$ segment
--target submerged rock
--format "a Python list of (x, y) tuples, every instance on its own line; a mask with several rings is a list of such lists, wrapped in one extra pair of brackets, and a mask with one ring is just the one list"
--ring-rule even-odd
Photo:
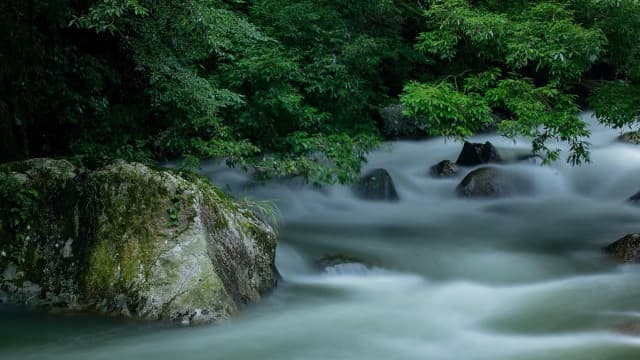
[(479, 143), (475, 143), (465, 142), (462, 150), (458, 157), (456, 164), (460, 166), (475, 166), (490, 163), (496, 163), (503, 162), (496, 148), (489, 141), (483, 144)]
[(340, 255), (326, 255), (318, 261), (318, 265), (323, 272), (332, 275), (360, 275), (368, 273), (372, 269), (370, 265), (360, 259), (348, 256)]
[(615, 259), (621, 262), (626, 263), (640, 263), (640, 234), (629, 234), (620, 239), (613, 243), (603, 249)]
[(388, 106), (379, 111), (382, 121), (382, 130), (383, 136), (387, 139), (411, 139), (425, 136), (425, 132), (410, 118), (403, 114), (404, 106), (400, 104)]
[(618, 137), (618, 141), (630, 144), (636, 145), (640, 144), (640, 131), (634, 131), (632, 132), (628, 132), (623, 134)]
[(188, 323), (210, 322), (230, 317), (237, 313), (244, 304), (260, 300), (261, 296), (275, 285), (276, 277), (274, 266), (276, 239), (273, 230), (248, 210), (235, 203), (207, 181), (198, 177), (187, 179), (169, 171), (155, 170), (140, 164), (117, 163), (92, 171), (77, 167), (66, 161), (37, 159), (6, 166), (0, 170), (0, 174), (20, 180), (26, 190), (38, 194), (32, 217), (13, 234), (5, 234), (0, 245), (4, 257), (0, 257), (0, 271), (4, 270), (0, 283), (8, 302), (74, 311), (95, 311), (147, 319), (162, 319)]
[(359, 179), (353, 188), (354, 193), (359, 197), (366, 200), (383, 201), (397, 201), (399, 198), (392, 179), (389, 173), (383, 169), (376, 169), (369, 172)]
[(430, 168), (430, 175), (433, 177), (452, 177), (458, 174), (460, 169), (458, 165), (457, 165), (451, 161), (447, 160), (443, 160)]
[(640, 336), (640, 322), (631, 322), (623, 324), (613, 327), (615, 328), (613, 329), (622, 334), (630, 336), (636, 336), (636, 337)]
[(469, 197), (492, 197), (494, 198), (528, 194), (532, 192), (533, 188), (531, 181), (523, 176), (508, 171), (508, 170), (492, 167), (483, 167), (473, 171), (466, 176), (457, 187), (456, 191), (460, 196)]

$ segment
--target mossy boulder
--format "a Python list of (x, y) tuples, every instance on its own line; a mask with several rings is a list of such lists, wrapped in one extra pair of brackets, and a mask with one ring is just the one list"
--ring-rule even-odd
[(30, 215), (13, 227), (11, 202), (0, 203), (4, 231), (0, 232), (0, 284), (7, 302), (78, 311), (96, 311), (148, 319), (163, 319), (189, 323), (209, 322), (231, 317), (245, 304), (257, 301), (277, 283), (274, 265), (276, 241), (274, 231), (247, 209), (233, 201), (204, 179), (194, 176), (188, 179), (170, 171), (153, 169), (141, 164), (119, 162), (91, 171), (62, 160), (37, 159), (0, 167), (0, 174), (15, 180), (30, 194), (36, 194), (30, 209), (20, 209), (19, 213)]

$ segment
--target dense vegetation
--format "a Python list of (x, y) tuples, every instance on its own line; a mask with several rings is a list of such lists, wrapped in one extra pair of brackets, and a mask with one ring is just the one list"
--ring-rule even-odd
[(225, 157), (231, 164), (256, 168), (259, 176), (302, 174), (316, 182), (349, 181), (358, 170), (366, 152), (382, 139), (379, 110), (384, 106), (402, 101), (406, 113), (429, 134), (463, 138), (496, 123), (506, 136), (526, 135), (534, 138), (534, 150), (557, 156), (549, 141), (558, 140), (571, 144), (570, 162), (588, 160), (588, 132), (576, 114), (580, 108), (594, 108), (603, 122), (620, 128), (640, 121), (640, 3), (636, 0), (421, 0), (180, 0), (3, 0), (0, 5), (4, 19), (0, 26), (0, 162), (36, 156), (80, 156), (90, 159), (119, 158), (148, 162), (183, 157), (192, 163), (200, 158)]

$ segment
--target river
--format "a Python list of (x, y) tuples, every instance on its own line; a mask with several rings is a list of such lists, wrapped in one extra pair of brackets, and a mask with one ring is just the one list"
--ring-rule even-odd
[[(614, 142), (619, 132), (599, 126), (587, 112), (581, 116), (591, 124), (592, 164), (573, 167), (562, 161), (544, 167), (529, 161), (501, 165), (532, 179), (536, 194), (493, 200), (462, 199), (454, 194), (461, 177), (437, 180), (428, 176), (428, 167), (444, 159), (456, 160), (462, 144), (441, 139), (392, 142), (370, 155), (363, 171), (376, 168), (387, 168), (395, 183), (401, 200), (390, 204), (357, 200), (348, 187), (336, 186), (320, 189), (295, 181), (255, 185), (239, 172), (216, 163), (206, 164), (202, 169), (217, 185), (225, 185), (238, 196), (273, 200), (281, 210), (277, 262), (282, 279), (277, 289), (261, 303), (248, 307), (238, 318), (221, 324), (180, 329), (161, 323), (127, 321), (83, 315), (56, 315), (28, 312), (8, 306), (0, 307), (0, 359), (124, 359), (315, 360), (428, 360), (619, 360), (640, 360), (640, 336), (620, 330), (640, 322), (640, 265), (622, 265), (612, 262), (600, 249), (627, 233), (640, 231), (640, 209), (624, 201), (640, 189), (640, 147)], [(493, 142), (505, 157), (527, 152), (528, 141), (513, 142), (490, 133), (471, 140)], [(328, 255), (338, 255), (361, 260), (322, 269), (317, 261)]]

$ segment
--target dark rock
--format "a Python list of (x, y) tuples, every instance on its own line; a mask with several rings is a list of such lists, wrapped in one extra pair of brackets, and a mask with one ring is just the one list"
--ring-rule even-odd
[(452, 162), (448, 160), (444, 160), (435, 165), (430, 168), (430, 172), (431, 176), (436, 177), (452, 177), (458, 174), (459, 170), (460, 170), (459, 166)]
[(489, 142), (483, 143), (485, 144), (465, 142), (462, 150), (456, 162), (457, 165), (464, 166), (473, 166), (490, 163), (496, 163), (503, 162), (495, 147)]
[(634, 131), (632, 132), (628, 132), (623, 134), (618, 137), (618, 141), (626, 143), (635, 145), (639, 145), (640, 143), (640, 131)]
[(609, 254), (615, 259), (621, 262), (626, 263), (640, 263), (640, 234), (629, 234), (620, 239), (613, 243), (607, 246), (604, 250)]
[(404, 106), (400, 104), (391, 105), (384, 108), (379, 112), (382, 120), (382, 130), (383, 136), (387, 139), (412, 139), (421, 137), (425, 135), (425, 132), (410, 118), (404, 115), (403, 114)]
[(640, 191), (630, 197), (627, 201), (632, 204), (635, 205), (640, 205)]
[(525, 177), (518, 174), (512, 173), (506, 170), (492, 167), (484, 167), (473, 171), (466, 176), (458, 186), (456, 190), (458, 195), (466, 197), (491, 197), (493, 198), (528, 194), (532, 192), (533, 188), (530, 180)]
[(383, 201), (397, 201), (399, 198), (392, 179), (388, 172), (383, 169), (376, 169), (369, 172), (361, 178), (355, 185), (353, 189), (354, 193), (360, 198), (368, 200)]

